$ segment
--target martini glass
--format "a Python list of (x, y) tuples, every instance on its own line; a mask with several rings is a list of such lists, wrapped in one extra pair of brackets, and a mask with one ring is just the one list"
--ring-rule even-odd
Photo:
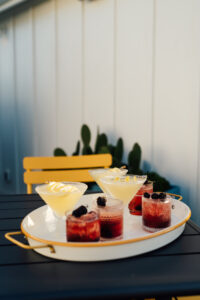
[(124, 206), (124, 221), (125, 219), (127, 224), (131, 224), (131, 216), (129, 213), (128, 204), (133, 198), (138, 191), (142, 186), (148, 177), (146, 175), (142, 176), (136, 175), (128, 175), (126, 176), (116, 177), (110, 176), (106, 176), (102, 177), (99, 179), (103, 184), (105, 187), (107, 192), (114, 198), (120, 199), (123, 202)]
[(83, 183), (77, 182), (50, 182), (50, 183), (37, 186), (36, 191), (44, 201), (53, 211), (56, 217), (59, 218), (65, 219), (65, 215), (71, 211), (74, 207), (82, 195), (83, 195), (87, 188), (87, 185)]
[(123, 176), (128, 172), (128, 170), (123, 168), (100, 168), (98, 169), (93, 169), (89, 170), (90, 175), (91, 175), (101, 189), (105, 194), (109, 194), (109, 193), (106, 189), (106, 184), (104, 184), (104, 182), (99, 179), (102, 178), (106, 176), (114, 177)]

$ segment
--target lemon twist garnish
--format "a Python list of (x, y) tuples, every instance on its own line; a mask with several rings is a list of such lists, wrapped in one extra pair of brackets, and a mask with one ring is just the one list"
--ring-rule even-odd
[(126, 182), (129, 182), (130, 181), (130, 177), (128, 176), (126, 176), (125, 179)]
[(112, 168), (108, 171), (113, 172), (118, 172), (116, 173), (120, 172), (120, 169), (116, 167), (114, 168)]
[(119, 181), (120, 178), (119, 177), (115, 177), (114, 181)]

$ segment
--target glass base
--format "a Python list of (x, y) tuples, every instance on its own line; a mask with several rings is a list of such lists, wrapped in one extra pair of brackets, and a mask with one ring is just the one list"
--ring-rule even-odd
[(159, 231), (165, 228), (156, 228), (145, 226), (144, 224), (142, 225), (144, 230), (152, 233)]
[(121, 235), (116, 237), (110, 238), (108, 238), (100, 237), (100, 241), (112, 241), (119, 240), (123, 238), (123, 234)]

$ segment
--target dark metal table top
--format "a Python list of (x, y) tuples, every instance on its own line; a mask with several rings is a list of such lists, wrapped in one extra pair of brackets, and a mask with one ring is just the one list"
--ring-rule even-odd
[(168, 245), (159, 249), (139, 256), (118, 260), (102, 262), (70, 262), (51, 259), (40, 255), (32, 250), (25, 250), (14, 245), (4, 238), (4, 234), (7, 232), (20, 230), (20, 225), (22, 220), (29, 212), (45, 204), (37, 195), (0, 195), (0, 299), (68, 299), (128, 299), (136, 297), (143, 298), (151, 297), (191, 295), (200, 294), (200, 228), (191, 221), (187, 222), (184, 233), (176, 240)]

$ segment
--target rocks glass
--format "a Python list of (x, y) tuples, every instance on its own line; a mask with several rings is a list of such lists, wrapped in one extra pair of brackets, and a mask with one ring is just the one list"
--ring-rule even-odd
[(151, 232), (155, 232), (159, 230), (167, 227), (170, 226), (171, 222), (171, 197), (167, 195), (164, 193), (154, 193), (150, 194), (145, 192), (142, 198), (142, 220), (143, 228), (148, 231)]
[(67, 241), (70, 242), (94, 242), (99, 241), (100, 237), (100, 222), (99, 217), (97, 213), (93, 211), (91, 211), (80, 216), (76, 216), (72, 214), (67, 216), (66, 225)]
[(116, 199), (109, 197), (98, 197), (96, 201), (96, 209), (99, 215), (101, 232), (101, 237), (103, 240), (110, 239), (120, 239), (123, 235), (123, 202), (117, 199)]

